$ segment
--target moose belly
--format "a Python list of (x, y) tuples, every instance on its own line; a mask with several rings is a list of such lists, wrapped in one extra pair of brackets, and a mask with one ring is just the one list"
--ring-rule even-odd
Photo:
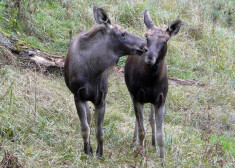
[(90, 101), (97, 105), (103, 100), (104, 100), (107, 93), (108, 84), (107, 81), (108, 76), (107, 72), (104, 72), (103, 74), (97, 77), (91, 78), (93, 79), (87, 78), (82, 78), (82, 76), (80, 76), (73, 81), (72, 85), (73, 93), (77, 93), (81, 100), (84, 101)]
[(157, 101), (158, 96), (160, 93), (161, 92), (157, 93), (159, 92), (151, 88), (146, 88), (144, 89), (139, 89), (136, 93), (134, 97), (138, 102), (143, 103), (156, 103)]
[(90, 101), (96, 105), (97, 105), (105, 98), (107, 91), (107, 87), (103, 87), (102, 88), (101, 83), (94, 84), (92, 83), (86, 83), (85, 85), (79, 88), (78, 87), (78, 92), (79, 96), (82, 101)]

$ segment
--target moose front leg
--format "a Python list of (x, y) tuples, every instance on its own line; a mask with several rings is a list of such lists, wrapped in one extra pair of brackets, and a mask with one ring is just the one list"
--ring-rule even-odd
[(133, 101), (134, 107), (136, 118), (137, 123), (138, 127), (138, 132), (140, 147), (144, 148), (142, 147), (144, 147), (145, 133), (144, 123), (143, 112), (143, 104), (139, 103), (140, 102)]
[(92, 154), (92, 148), (90, 144), (90, 128), (87, 118), (87, 106), (86, 102), (84, 102), (80, 100), (78, 95), (75, 94), (74, 97), (76, 107), (77, 111), (80, 121), (82, 135), (84, 143), (84, 150), (85, 154)]
[(157, 143), (160, 149), (160, 158), (164, 159), (165, 155), (165, 143), (164, 126), (165, 110), (165, 104), (162, 104), (159, 108), (156, 104), (155, 107), (155, 114), (156, 120), (157, 136)]
[(155, 148), (156, 144), (156, 124), (155, 113), (155, 109), (153, 104), (150, 104), (150, 113), (149, 120), (152, 130), (152, 146), (154, 146)]
[(95, 115), (96, 131), (97, 145), (97, 149), (96, 154), (98, 157), (103, 156), (103, 146), (104, 136), (103, 125), (105, 110), (105, 100), (103, 100), (99, 105), (95, 106)]

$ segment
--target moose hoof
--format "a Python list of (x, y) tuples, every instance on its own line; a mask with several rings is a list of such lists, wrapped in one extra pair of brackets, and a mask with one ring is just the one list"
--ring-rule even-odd
[(132, 142), (131, 145), (132, 149), (133, 148), (138, 144), (136, 142)]
[(93, 155), (93, 151), (91, 145), (88, 143), (84, 143), (84, 150), (85, 154), (89, 155)]
[(96, 155), (98, 159), (103, 159), (103, 149), (99, 144), (96, 151)]
[(144, 147), (143, 146), (139, 146), (137, 149), (137, 156), (143, 156), (144, 154)]
[(156, 141), (152, 140), (152, 147), (154, 147), (155, 149), (156, 145)]
[(103, 152), (101, 152), (97, 151), (96, 153), (97, 159), (102, 160), (104, 160)]

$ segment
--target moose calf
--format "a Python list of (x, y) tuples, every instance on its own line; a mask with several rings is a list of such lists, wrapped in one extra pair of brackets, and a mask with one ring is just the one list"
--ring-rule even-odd
[(116, 64), (121, 56), (132, 54), (142, 55), (143, 51), (143, 47), (145, 43), (142, 39), (127, 32), (118, 25), (112, 24), (106, 12), (102, 8), (94, 7), (93, 10), (95, 20), (99, 25), (89, 31), (80, 33), (71, 41), (68, 53), (65, 61), (64, 72), (65, 81), (67, 86), (74, 95), (74, 99), (81, 126), (81, 130), (84, 143), (84, 152), (87, 154), (92, 154), (92, 148), (90, 144), (90, 112), (87, 101), (91, 101), (95, 107), (95, 117), (97, 145), (97, 149), (96, 153), (98, 157), (103, 155), (103, 140), (104, 142), (103, 124), (105, 109), (105, 100), (108, 88), (108, 68)]
[(133, 102), (135, 112), (136, 120), (133, 143), (135, 143), (138, 134), (139, 138), (140, 147), (144, 147), (145, 131), (143, 120), (143, 105), (146, 103), (151, 103), (150, 123), (152, 130), (152, 145), (155, 146), (157, 138), (157, 143), (160, 149), (160, 158), (164, 158), (165, 154), (164, 139), (164, 126), (165, 106), (165, 102), (168, 90), (168, 86), (167, 71), (165, 60), (165, 56), (167, 52), (167, 43), (170, 38), (178, 33), (182, 24), (181, 20), (177, 20), (171, 23), (168, 28), (164, 30), (155, 26), (148, 12), (147, 9), (144, 13), (144, 22), (149, 30), (146, 34), (147, 46), (146, 52), (140, 57), (134, 56), (129, 56), (126, 62), (125, 67), (125, 81)]

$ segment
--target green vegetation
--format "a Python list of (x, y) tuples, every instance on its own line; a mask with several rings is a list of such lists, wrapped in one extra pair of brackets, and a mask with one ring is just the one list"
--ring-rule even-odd
[[(193, 1), (189, 0), (154, 0), (146, 1), (135, 0), (131, 1), (121, 0), (97, 1), (73, 0), (20, 0), (16, 1), (0, 0), (0, 26), (2, 31), (14, 36), (43, 51), (59, 55), (66, 55), (69, 41), (69, 31), (72, 30), (74, 35), (78, 32), (89, 29), (95, 25), (92, 12), (92, 5), (103, 6), (110, 15), (112, 21), (120, 25), (129, 31), (144, 38), (146, 29), (143, 23), (143, 10), (148, 9), (157, 27), (167, 28), (167, 24), (177, 18), (181, 18), (184, 22), (182, 28), (177, 36), (171, 39), (168, 49), (167, 60), (169, 76), (185, 79), (196, 79), (206, 83), (206, 87), (190, 86), (183, 86), (171, 84), (167, 100), (167, 110), (165, 127), (166, 141), (166, 167), (233, 167), (235, 163), (235, 128), (234, 124), (235, 112), (235, 30), (235, 0), (218, 0), (214, 1), (206, 0)], [(13, 56), (5, 48), (0, 46), (0, 162), (6, 149), (19, 158), (19, 162), (27, 167), (159, 167), (158, 152), (151, 147), (151, 136), (150, 127), (147, 120), (148, 112), (148, 106), (146, 106), (146, 119), (147, 135), (145, 152), (143, 156), (137, 156), (138, 149), (130, 147), (135, 119), (132, 105), (129, 94), (124, 83), (123, 75), (112, 70), (109, 80), (109, 89), (104, 127), (105, 131), (105, 160), (98, 160), (94, 157), (86, 157), (82, 151), (83, 146), (79, 123), (72, 96), (64, 84), (63, 78), (52, 74), (47, 76), (25, 69), (19, 68), (18, 63), (11, 59)], [(94, 123), (92, 119), (92, 137), (91, 142), (94, 150), (96, 145)], [(119, 66), (124, 66), (126, 56), (120, 59)], [(16, 3), (20, 2), (20, 8)]]

